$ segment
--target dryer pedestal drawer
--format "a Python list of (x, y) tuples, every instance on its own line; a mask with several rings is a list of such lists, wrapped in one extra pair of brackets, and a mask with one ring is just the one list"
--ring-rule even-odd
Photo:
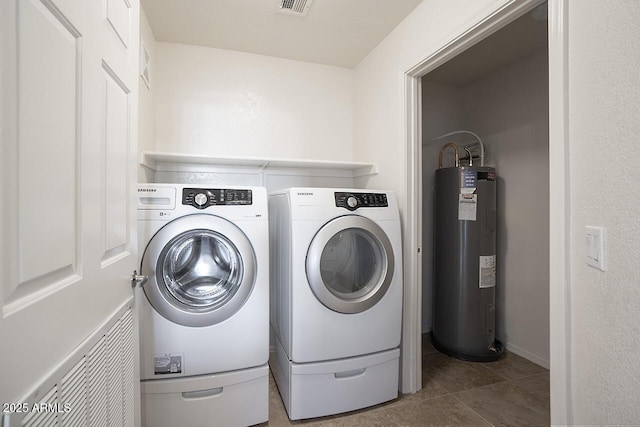
[(149, 427), (168, 427), (183, 426), (196, 427), (252, 425), (268, 421), (268, 377), (268, 365), (260, 367), (218, 374), (162, 380), (150, 380), (141, 382), (142, 425)]
[(299, 364), (288, 362), (288, 369), (279, 373), (279, 387), (289, 416), (292, 420), (325, 416), (364, 408), (398, 398), (399, 348), (388, 351), (333, 361)]

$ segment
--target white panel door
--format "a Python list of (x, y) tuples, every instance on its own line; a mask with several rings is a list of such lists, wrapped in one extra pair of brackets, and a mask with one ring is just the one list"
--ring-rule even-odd
[(0, 7), (1, 48), (0, 87), (0, 124), (2, 144), (0, 179), (0, 403), (15, 403), (40, 383), (121, 306), (132, 299), (131, 276), (137, 262), (134, 195), (137, 122), (137, 85), (139, 0), (2, 0)]

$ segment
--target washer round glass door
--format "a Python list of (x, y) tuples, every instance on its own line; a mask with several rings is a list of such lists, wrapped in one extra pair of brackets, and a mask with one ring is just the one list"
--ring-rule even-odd
[(392, 246), (386, 234), (374, 221), (361, 216), (349, 215), (336, 218), (322, 227), (313, 238), (308, 250), (306, 261), (307, 277), (312, 291), (318, 300), (328, 308), (341, 313), (352, 314), (362, 312), (372, 307), (380, 301), (390, 286), (394, 270), (394, 258)]
[(213, 325), (222, 322), (237, 312), (249, 296), (255, 281), (255, 254), (247, 237), (237, 226), (219, 217), (211, 215), (196, 214), (179, 218), (167, 224), (155, 234), (147, 246), (142, 260), (141, 271), (149, 277), (149, 281), (143, 288), (148, 299), (155, 310), (170, 321), (183, 325), (196, 327)]

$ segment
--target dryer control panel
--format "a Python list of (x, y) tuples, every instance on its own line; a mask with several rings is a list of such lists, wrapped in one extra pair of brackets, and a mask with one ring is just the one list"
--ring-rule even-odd
[(387, 195), (384, 193), (361, 193), (339, 192), (334, 192), (336, 207), (342, 207), (352, 211), (359, 208), (376, 207), (388, 207)]
[(218, 189), (190, 188), (184, 188), (182, 194), (182, 204), (192, 206), (199, 209), (204, 209), (211, 206), (232, 205), (252, 205), (252, 191), (247, 189)]

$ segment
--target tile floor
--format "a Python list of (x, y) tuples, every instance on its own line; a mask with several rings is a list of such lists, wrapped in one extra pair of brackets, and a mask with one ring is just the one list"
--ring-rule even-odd
[(271, 377), (270, 400), (270, 420), (262, 426), (287, 426), (299, 424), (313, 426), (475, 426), (541, 426), (550, 424), (549, 405), (549, 371), (509, 352), (499, 361), (487, 363), (475, 363), (459, 361), (437, 352), (430, 343), (430, 338), (426, 334), (423, 338), (423, 389), (416, 394), (402, 395), (396, 400), (370, 408), (334, 416), (292, 422), (288, 418), (274, 382)]

